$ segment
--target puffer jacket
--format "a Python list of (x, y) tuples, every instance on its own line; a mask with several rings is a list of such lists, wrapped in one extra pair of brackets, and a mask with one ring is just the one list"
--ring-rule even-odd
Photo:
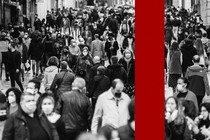
[(70, 91), (71, 91), (72, 85), (72, 83), (75, 77), (75, 75), (67, 70), (61, 70), (61, 72), (56, 74), (54, 79), (50, 87), (51, 90), (55, 92), (55, 94), (58, 94), (55, 96), (61, 97), (59, 96), (65, 92)]
[(74, 89), (72, 91), (62, 94), (60, 99), (58, 101), (56, 109), (56, 112), (60, 114), (65, 124), (66, 130), (71, 131), (77, 132), (80, 131), (84, 131), (88, 129), (90, 130), (90, 126), (93, 112), (92, 110), (92, 106), (90, 102), (90, 101), (86, 95), (78, 90)]
[(58, 67), (54, 66), (50, 66), (46, 68), (44, 74), (44, 85), (45, 89), (49, 89), (52, 83), (55, 76), (59, 71)]
[[(30, 135), (29, 128), (28, 128), (25, 116), (24, 117), (23, 112), (20, 108), (19, 110), (12, 114), (10, 116), (6, 122), (4, 129), (3, 134), (2, 140), (28, 140), (30, 139)], [(40, 114), (39, 116), (40, 120), (40, 123), (44, 129), (47, 133), (50, 139), (51, 140), (59, 140), (58, 134), (54, 126), (49, 122), (44, 114)]]

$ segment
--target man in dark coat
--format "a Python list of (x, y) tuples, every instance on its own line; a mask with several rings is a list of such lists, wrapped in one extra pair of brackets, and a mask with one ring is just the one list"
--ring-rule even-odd
[(33, 140), (59, 140), (59, 138), (56, 130), (54, 127), (43, 114), (41, 116), (36, 110), (36, 105), (35, 96), (31, 94), (27, 93), (25, 93), (21, 95), (21, 97), (20, 108), (16, 112), (9, 116), (9, 117), (5, 124), (2, 140), (24, 140), (28, 139)]
[(105, 43), (105, 51), (107, 54), (108, 60), (109, 58), (109, 62), (111, 65), (111, 60), (110, 62), (111, 56), (116, 55), (117, 55), (117, 50), (119, 49), (118, 42), (114, 39), (114, 35), (115, 34), (111, 33), (108, 35), (108, 39)]
[(85, 96), (86, 90), (86, 84), (84, 79), (77, 77), (79, 78), (75, 78), (74, 82), (72, 84), (72, 90), (68, 92), (63, 93), (58, 101), (57, 105), (56, 110), (61, 116), (65, 124), (66, 130), (66, 134), (68, 138), (68, 140), (75, 140), (75, 139), (79, 134), (83, 132), (87, 132), (87, 130), (90, 130), (90, 126), (92, 118), (92, 107), (90, 101), (86, 95)]
[(8, 69), (11, 82), (11, 87), (15, 87), (15, 80), (16, 82), (19, 86), (22, 92), (24, 90), (21, 82), (20, 81), (20, 77), (19, 79), (21, 68), (21, 56), (20, 52), (19, 52), (15, 50), (16, 44), (17, 43), (11, 42), (10, 41), (9, 47), (10, 51), (8, 51), (7, 56), (7, 67)]

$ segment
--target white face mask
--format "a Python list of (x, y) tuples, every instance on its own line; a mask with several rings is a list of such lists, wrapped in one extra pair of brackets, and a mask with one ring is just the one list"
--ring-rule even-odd
[(44, 104), (46, 105), (42, 105), (42, 109), (45, 114), (48, 115), (52, 113), (53, 112), (53, 108), (54, 108), (53, 104)]
[(179, 84), (177, 84), (177, 90), (179, 91), (183, 91), (184, 88), (183, 85)]
[(8, 100), (9, 104), (14, 103), (16, 100), (14, 96), (8, 96)]
[(131, 58), (131, 53), (125, 53), (125, 57), (128, 59)]
[(88, 53), (89, 52), (83, 52), (83, 54), (85, 57)]

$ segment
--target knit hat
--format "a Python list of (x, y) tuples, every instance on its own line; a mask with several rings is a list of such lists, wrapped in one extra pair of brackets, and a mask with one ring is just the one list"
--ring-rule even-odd
[(86, 50), (89, 51), (88, 47), (84, 47), (82, 50), (82, 51)]

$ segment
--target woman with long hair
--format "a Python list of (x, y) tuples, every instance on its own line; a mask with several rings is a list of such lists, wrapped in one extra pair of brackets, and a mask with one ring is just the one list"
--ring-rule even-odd
[(177, 80), (181, 77), (182, 71), (182, 55), (181, 50), (180, 50), (177, 42), (173, 42), (171, 46), (170, 45), (170, 49), (167, 61), (168, 65), (167, 64), (169, 71), (169, 79), (168, 83), (169, 87), (172, 87), (175, 92), (175, 90), (177, 82)]
[[(166, 107), (165, 116), (165, 128), (166, 136), (170, 137), (170, 140), (184, 140), (185, 126), (186, 124), (185, 117), (183, 109), (181, 102), (179, 102), (177, 98), (172, 96), (166, 100), (165, 109)], [(170, 131), (170, 135), (169, 133)]]
[(195, 47), (197, 51), (197, 55), (201, 56), (200, 57), (200, 61), (199, 65), (205, 67), (207, 67), (205, 66), (209, 64), (205, 63), (208, 61), (208, 58), (206, 53), (204, 49), (203, 43), (202, 43), (201, 39), (196, 39), (196, 41), (194, 43), (194, 47)]

